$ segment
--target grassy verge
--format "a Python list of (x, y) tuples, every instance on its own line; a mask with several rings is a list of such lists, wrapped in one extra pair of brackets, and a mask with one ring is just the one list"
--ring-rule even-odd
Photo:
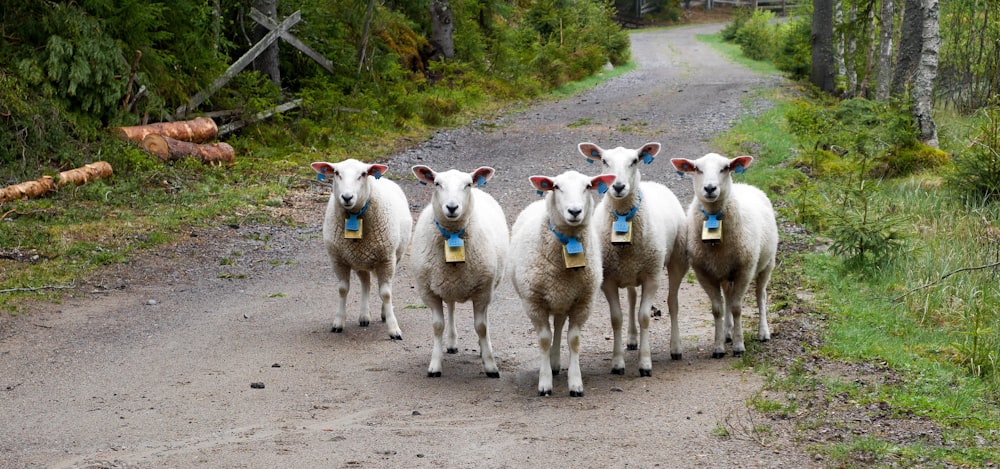
[[(758, 410), (793, 427), (794, 438), (828, 467), (994, 467), (1000, 459), (1000, 378), (997, 366), (1000, 332), (1000, 285), (996, 263), (1000, 258), (1000, 208), (996, 203), (967, 207), (948, 188), (940, 175), (950, 170), (945, 166), (895, 178), (870, 178), (854, 170), (825, 176), (805, 169), (801, 156), (809, 146), (789, 131), (787, 117), (807, 100), (801, 90), (785, 89), (769, 97), (775, 104), (772, 109), (744, 120), (716, 142), (727, 154), (755, 154), (759, 164), (741, 178), (768, 191), (782, 218), (812, 231), (807, 235), (787, 230), (783, 234), (781, 260), (772, 284), (772, 310), (777, 312), (777, 339), (768, 344), (753, 344), (745, 362), (768, 376), (768, 387), (750, 402)], [(833, 215), (851, 210), (855, 199), (844, 199), (845, 192), (862, 201), (874, 223), (890, 219), (900, 236), (900, 251), (879, 261), (856, 263), (828, 248), (838, 242), (833, 228), (844, 222)], [(971, 139), (972, 117), (940, 120), (943, 149), (960, 153)], [(727, 53), (740, 55), (734, 47)]]

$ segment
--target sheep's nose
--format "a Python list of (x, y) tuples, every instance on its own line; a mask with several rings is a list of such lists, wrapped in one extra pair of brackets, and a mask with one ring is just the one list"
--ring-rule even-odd
[(620, 182), (617, 182), (613, 184), (613, 188), (616, 193), (620, 193), (624, 191), (625, 189), (625, 184)]
[(459, 208), (460, 207), (456, 204), (449, 204), (445, 206), (445, 208), (449, 215), (454, 215)]
[(572, 217), (577, 218), (582, 213), (582, 209), (576, 208), (572, 208), (574, 209), (567, 209), (567, 211)]
[(713, 185), (707, 185), (703, 187), (705, 194), (711, 196), (717, 190), (717, 186)]
[(342, 194), (341, 197), (342, 200), (345, 204), (350, 203), (354, 196), (349, 194)]

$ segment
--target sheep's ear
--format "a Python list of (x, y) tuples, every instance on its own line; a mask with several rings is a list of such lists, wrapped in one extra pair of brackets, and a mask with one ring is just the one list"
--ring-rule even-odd
[(578, 148), (579, 150), (585, 157), (588, 163), (594, 163), (602, 159), (603, 150), (598, 146), (589, 142), (579, 143)]
[(328, 174), (333, 173), (334, 169), (332, 164), (327, 162), (311, 162), (311, 167), (317, 172), (317, 176), (320, 181), (325, 180)]
[(429, 184), (433, 184), (436, 176), (435, 172), (430, 168), (426, 166), (420, 165), (416, 165), (411, 168), (413, 173), (421, 184), (425, 185)]
[(743, 173), (753, 160), (753, 156), (740, 156), (730, 160), (729, 166), (730, 170), (737, 174)]
[(675, 158), (670, 160), (677, 171), (682, 174), (696, 171), (696, 167), (694, 163), (688, 159), (680, 158)]
[(493, 168), (484, 166), (476, 169), (472, 174), (473, 180), (479, 188), (485, 185), (487, 181), (491, 179), (495, 173), (495, 171)]
[(642, 158), (644, 163), (648, 165), (653, 162), (654, 158), (658, 153), (660, 151), (661, 147), (660, 143), (656, 142), (652, 142), (645, 144), (639, 152), (639, 153)]
[(529, 179), (531, 183), (535, 188), (540, 195), (546, 191), (550, 191), (554, 189), (554, 182), (551, 178), (544, 176), (530, 176)]
[(595, 176), (591, 181), (589, 189), (592, 190), (598, 190), (598, 192), (602, 194), (607, 191), (608, 186), (614, 183), (616, 176), (613, 174), (604, 174), (606, 175)]
[(388, 168), (386, 165), (374, 164), (368, 168), (368, 174), (375, 177), (376, 179), (380, 179), (384, 174), (388, 172)]

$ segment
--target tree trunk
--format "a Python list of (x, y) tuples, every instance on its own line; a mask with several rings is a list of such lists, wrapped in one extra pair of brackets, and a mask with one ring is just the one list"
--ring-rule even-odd
[(882, 0), (880, 15), (880, 22), (881, 28), (877, 72), (876, 99), (882, 101), (888, 101), (892, 74), (893, 37), (894, 29), (894, 0)]
[(891, 96), (903, 96), (912, 84), (920, 58), (923, 39), (922, 40), (923, 18), (921, 12), (921, 0), (905, 0), (904, 15), (897, 60), (891, 85)]
[(835, 69), (833, 47), (833, 0), (813, 0), (814, 6), (812, 29), (812, 65), (810, 77), (810, 82), (826, 93), (833, 93), (835, 89)]
[(922, 32), (922, 47), (913, 83), (912, 93), (913, 101), (913, 114), (920, 132), (920, 138), (925, 144), (937, 148), (938, 144), (936, 125), (933, 119), (933, 85), (937, 75), (938, 63), (938, 53), (941, 42), (939, 32), (939, 9), (938, 0), (921, 0)]
[[(281, 87), (281, 78), (279, 64), (279, 47), (277, 42), (274, 42), (257, 57), (254, 61), (254, 69), (268, 76), (275, 85), (280, 89)], [(253, 7), (277, 23), (277, 0), (252, 0)], [(254, 44), (263, 39), (271, 30), (259, 24), (255, 24), (253, 31), (254, 37)]]
[(430, 44), (433, 47), (435, 56), (439, 55), (446, 59), (451, 59), (454, 57), (453, 22), (452, 10), (450, 6), (449, 0), (430, 0), (431, 32)]
[(178, 140), (156, 134), (149, 134), (142, 140), (142, 145), (145, 150), (158, 156), (160, 160), (164, 162), (178, 160), (187, 157), (196, 157), (206, 164), (230, 162), (234, 161), (235, 155), (234, 147), (226, 143), (198, 144)]
[(142, 142), (145, 137), (150, 134), (158, 134), (176, 139), (198, 143), (205, 142), (215, 138), (218, 134), (218, 127), (212, 118), (200, 117), (192, 120), (184, 121), (155, 123), (143, 126), (118, 127), (117, 132), (123, 138), (137, 142)]
[(113, 172), (112, 167), (106, 162), (100, 161), (78, 168), (61, 172), (56, 180), (49, 176), (45, 176), (33, 181), (29, 181), (0, 189), (0, 204), (22, 198), (35, 198), (56, 190), (68, 184), (81, 185), (94, 180), (111, 176)]

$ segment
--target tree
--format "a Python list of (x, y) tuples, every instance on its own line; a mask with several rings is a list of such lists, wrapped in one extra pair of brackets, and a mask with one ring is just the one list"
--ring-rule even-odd
[(450, 59), (454, 58), (454, 45), (453, 32), (454, 26), (451, 6), (448, 0), (430, 0), (431, 34), (430, 43), (434, 50), (434, 56), (441, 56), (446, 59)]
[(894, 0), (882, 0), (880, 15), (880, 37), (877, 72), (876, 99), (883, 101), (888, 101), (892, 74), (893, 39), (894, 23)]
[(835, 62), (833, 39), (833, 0), (814, 0), (812, 43), (812, 67), (810, 77), (810, 81), (824, 92), (831, 93), (835, 91)]
[(939, 9), (938, 0), (920, 0), (922, 22), (921, 51), (916, 69), (912, 91), (913, 105), (913, 112), (920, 134), (920, 139), (926, 144), (936, 148), (938, 144), (936, 125), (932, 117), (933, 103), (933, 85), (937, 74), (938, 62), (938, 52), (940, 48), (939, 21)]
[(916, 72), (916, 68), (919, 61), (922, 47), (922, 35), (923, 23), (921, 13), (921, 0), (905, 0), (904, 15), (899, 49), (891, 86), (891, 95), (896, 96), (904, 96)]
[[(254, 69), (268, 76), (275, 85), (279, 88), (281, 87), (281, 78), (279, 64), (279, 49), (278, 42), (276, 42), (262, 52), (254, 61)], [(253, 0), (252, 4), (255, 9), (277, 22), (277, 0)], [(263, 38), (270, 30), (261, 25), (257, 24), (254, 28), (254, 39), (255, 43)]]

